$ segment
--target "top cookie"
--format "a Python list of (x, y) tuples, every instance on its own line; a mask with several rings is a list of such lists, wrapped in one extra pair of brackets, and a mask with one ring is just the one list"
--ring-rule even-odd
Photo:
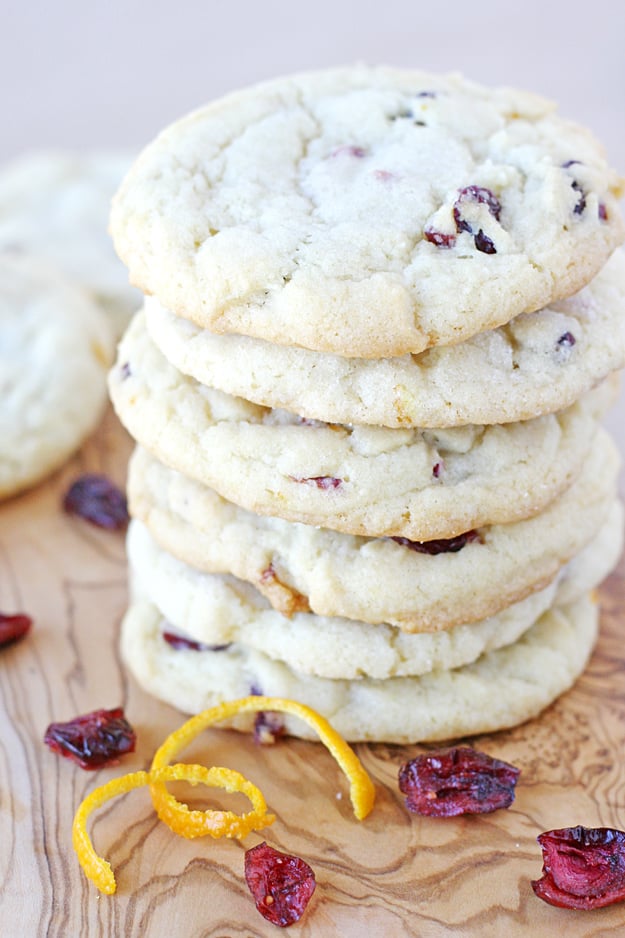
[(456, 76), (438, 77), (418, 72), (360, 66), (278, 79), (232, 94), (182, 119), (161, 134), (139, 157), (113, 202), (111, 229), (118, 252), (129, 268), (131, 280), (174, 312), (216, 332), (237, 333), (345, 356), (372, 358), (417, 353), (432, 346), (456, 343), (577, 291), (596, 274), (625, 234), (617, 206), (621, 182), (605, 162), (600, 146), (586, 130), (557, 116), (549, 101), (509, 89), (486, 89)]

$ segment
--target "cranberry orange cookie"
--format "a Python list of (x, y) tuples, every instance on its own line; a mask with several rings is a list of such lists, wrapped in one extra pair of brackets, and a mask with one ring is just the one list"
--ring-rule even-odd
[(232, 94), (184, 118), (165, 130), (138, 158), (114, 200), (111, 228), (117, 251), (129, 268), (131, 281), (170, 310), (216, 332), (238, 333), (351, 357), (386, 357), (419, 352), (431, 346), (455, 343), (576, 292), (596, 274), (625, 235), (617, 206), (622, 182), (607, 165), (599, 145), (586, 130), (557, 116), (551, 103), (535, 96), (504, 88), (486, 89), (456, 76), (446, 77), (384, 67), (359, 66), (284, 77)]
[[(307, 527), (290, 525), (277, 519), (257, 517), (223, 500), (211, 490), (167, 468), (155, 460), (144, 450), (138, 447), (129, 463), (128, 494), (132, 517), (149, 529), (151, 539), (167, 552), (199, 571), (231, 574), (251, 584), (284, 616), (310, 611), (309, 598), (297, 589), (296, 582), (305, 590), (306, 574), (299, 572), (315, 566), (305, 562), (307, 548), (313, 554), (323, 548), (315, 535), (311, 544), (306, 543)], [(617, 501), (611, 507), (606, 521), (592, 541), (568, 565), (566, 582), (559, 573), (559, 593), (566, 604), (591, 589), (613, 569), (621, 552), (624, 534), (622, 508)], [(295, 565), (286, 561), (284, 552), (293, 548), (293, 529), (304, 537), (300, 549), (294, 551)], [(564, 593), (564, 587), (572, 578), (573, 584)], [(458, 539), (454, 546), (461, 549), (462, 539)], [(437, 547), (441, 549), (446, 545), (440, 542)]]
[(607, 374), (625, 365), (625, 330), (622, 323), (625, 306), (625, 254), (618, 250), (594, 280), (578, 293), (531, 314), (520, 315), (504, 326), (475, 336), (453, 347), (441, 346), (415, 356), (376, 360), (352, 359), (269, 343), (258, 339), (232, 335), (216, 335), (166, 311), (153, 296), (145, 302), (146, 325), (153, 340), (172, 364), (197, 380), (262, 405), (287, 409), (307, 418), (336, 423), (361, 423), (392, 427), (438, 427), (518, 421), (565, 408)]
[(340, 618), (297, 612), (289, 619), (272, 609), (257, 591), (234, 577), (207, 574), (186, 565), (158, 547), (142, 523), (133, 520), (126, 537), (133, 593), (152, 602), (170, 623), (169, 639), (175, 644), (185, 637), (206, 647), (235, 642), (254, 649), (305, 674), (354, 680), (363, 677), (385, 678), (420, 674), (467, 665), (485, 652), (513, 643), (551, 606), (576, 601), (600, 583), (615, 566), (623, 543), (623, 512), (620, 504), (594, 540), (562, 570), (550, 585), (488, 619), (434, 633), (406, 634), (386, 624), (373, 625)]
[[(122, 654), (127, 665), (144, 689), (187, 713), (195, 713), (222, 702), (256, 693), (292, 698), (310, 706), (326, 717), (343, 737), (353, 742), (370, 740), (397, 743), (440, 740), (512, 727), (538, 714), (573, 684), (584, 669), (596, 641), (599, 608), (586, 596), (575, 603), (547, 611), (516, 643), (485, 653), (471, 664), (448, 670), (439, 670), (417, 677), (399, 677), (382, 680), (363, 678), (352, 681), (305, 675), (246, 646), (234, 644), (218, 649), (197, 648), (182, 639), (175, 647), (163, 637), (169, 626), (155, 605), (138, 599), (130, 606), (122, 625)], [(305, 724), (285, 717), (284, 727), (288, 734), (311, 738)], [(255, 716), (245, 714), (232, 721), (236, 729), (252, 731)]]
[(433, 631), (484, 618), (546, 585), (556, 576), (561, 567), (594, 538), (615, 506), (616, 473), (620, 461), (609, 436), (600, 430), (581, 474), (571, 487), (530, 520), (470, 530), (451, 540), (416, 542), (403, 538), (367, 538), (333, 532), (327, 529), (256, 516), (222, 500), (212, 501), (209, 493), (173, 482), (161, 496), (154, 496), (154, 481), (146, 498), (134, 497), (141, 485), (131, 484), (131, 513), (145, 520), (156, 541), (181, 560), (207, 572), (227, 572), (251, 583), (282, 611), (311, 610), (320, 615), (338, 616), (372, 623), (389, 622), (408, 632)]
[(107, 230), (111, 199), (132, 161), (129, 153), (98, 151), (86, 154), (57, 151), (40, 151), (26, 154), (0, 169), (0, 250), (12, 248), (40, 254), (61, 270), (72, 280), (86, 288), (111, 316), (117, 333), (121, 333), (130, 316), (140, 306), (140, 294), (129, 285), (127, 272), (116, 256)]
[(106, 404), (106, 374), (113, 356), (114, 341), (110, 325), (103, 312), (86, 294), (39, 261), (26, 255), (4, 252), (0, 258), (0, 498), (11, 495), (37, 482), (62, 464), (96, 426)]
[(506, 522), (533, 515), (573, 481), (592, 442), (597, 419), (614, 393), (609, 386), (600, 387), (562, 413), (502, 426), (471, 426), (432, 431), (326, 424), (302, 420), (285, 411), (269, 410), (200, 384), (170, 366), (148, 337), (139, 314), (119, 345), (118, 363), (109, 380), (112, 398), (119, 416), (131, 434), (163, 462), (217, 490), (224, 497), (252, 511), (357, 534), (398, 535), (420, 540), (450, 537), (477, 525)]

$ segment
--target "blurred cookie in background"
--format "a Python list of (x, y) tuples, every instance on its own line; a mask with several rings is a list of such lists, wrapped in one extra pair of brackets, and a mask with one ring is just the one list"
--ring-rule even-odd
[(27, 153), (0, 168), (0, 250), (25, 251), (41, 255), (72, 280), (86, 289), (111, 317), (116, 335), (121, 334), (130, 317), (142, 300), (139, 292), (129, 285), (127, 272), (116, 256), (107, 230), (111, 199), (132, 161), (132, 154), (124, 151), (106, 150), (81, 153), (68, 151), (42, 150)]
[(8, 497), (33, 485), (61, 466), (95, 428), (106, 406), (106, 373), (113, 356), (114, 336), (108, 317), (89, 295), (39, 258), (20, 252), (0, 252), (0, 441), (0, 498)]

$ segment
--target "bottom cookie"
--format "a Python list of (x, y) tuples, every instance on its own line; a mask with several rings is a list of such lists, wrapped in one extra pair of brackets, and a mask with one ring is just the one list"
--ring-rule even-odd
[[(334, 680), (303, 675), (259, 652), (238, 644), (212, 649), (175, 648), (162, 637), (168, 624), (154, 604), (138, 600), (129, 608), (123, 620), (121, 645), (124, 661), (146, 691), (185, 712), (194, 713), (224, 701), (255, 693), (292, 698), (312, 707), (324, 715), (347, 740), (410, 743), (441, 740), (509, 728), (537, 715), (573, 684), (585, 668), (598, 634), (599, 607), (589, 595), (572, 604), (547, 611), (515, 644), (483, 655), (471, 665), (412, 678)], [(287, 716), (284, 727), (291, 736), (314, 738), (306, 725)], [(253, 728), (254, 715), (244, 714), (227, 724), (247, 732)]]

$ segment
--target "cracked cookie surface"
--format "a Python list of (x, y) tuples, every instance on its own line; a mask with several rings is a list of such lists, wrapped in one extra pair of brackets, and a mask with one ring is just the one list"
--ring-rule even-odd
[(486, 89), (456, 76), (438, 76), (383, 67), (360, 66), (285, 77), (229, 95), (173, 124), (145, 149), (126, 178), (113, 203), (111, 229), (118, 253), (129, 268), (131, 281), (174, 312), (216, 332), (237, 333), (351, 357), (389, 357), (454, 343), (577, 291), (596, 274), (625, 235), (617, 204), (622, 182), (606, 163), (600, 146), (586, 130), (557, 116), (552, 105), (539, 97), (508, 89)]

